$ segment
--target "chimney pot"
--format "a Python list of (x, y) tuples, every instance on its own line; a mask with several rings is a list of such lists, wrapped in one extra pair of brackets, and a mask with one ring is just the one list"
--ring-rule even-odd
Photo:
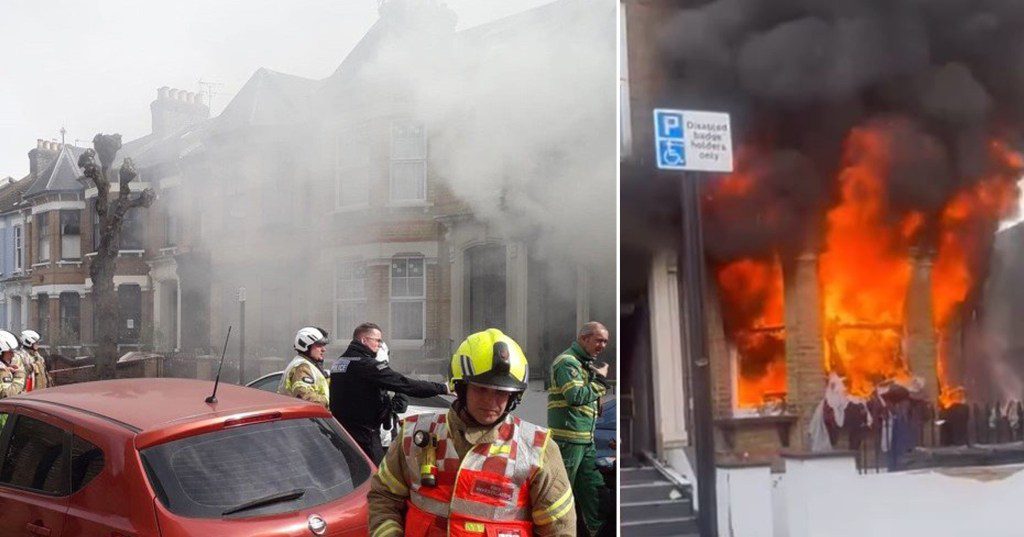
[(179, 90), (177, 89), (172, 88), (169, 92), (170, 98), (173, 100), (179, 100)]
[(41, 149), (45, 148), (45, 141), (42, 139), (37, 139), (37, 149)]
[(158, 87), (157, 93), (158, 91), (158, 100), (164, 100), (168, 98), (169, 94), (169, 90), (170, 88), (166, 86), (163, 87), (159, 88)]

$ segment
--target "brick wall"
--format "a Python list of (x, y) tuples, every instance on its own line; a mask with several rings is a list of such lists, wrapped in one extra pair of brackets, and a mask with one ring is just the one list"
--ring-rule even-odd
[(907, 311), (906, 328), (907, 341), (906, 345), (908, 365), (912, 373), (925, 381), (925, 387), (922, 396), (926, 401), (936, 401), (937, 392), (937, 373), (936, 369), (937, 341), (932, 318), (931, 279), (932, 261), (924, 256), (915, 256), (911, 282), (907, 298), (906, 311)]
[(787, 332), (786, 351), (787, 385), (787, 401), (790, 411), (800, 417), (791, 437), (791, 445), (798, 448), (806, 446), (807, 420), (822, 397), (825, 379), (823, 371), (823, 343), (821, 319), (821, 299), (817, 276), (817, 255), (803, 254), (793, 263), (790, 274), (785, 274), (785, 323)]

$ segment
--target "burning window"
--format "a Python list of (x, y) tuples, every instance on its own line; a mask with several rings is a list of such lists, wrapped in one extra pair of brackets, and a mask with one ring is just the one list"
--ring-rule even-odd
[(737, 409), (760, 409), (784, 402), (786, 393), (785, 336), (783, 300), (783, 279), (781, 266), (778, 259), (767, 260), (741, 259), (718, 267), (715, 272), (720, 294), (723, 328), (733, 350), (735, 378), (734, 401)]
[(887, 380), (906, 380), (910, 375), (904, 349), (904, 335), (902, 326), (893, 324), (851, 324), (834, 324), (826, 329), (825, 346), (825, 367), (826, 371), (835, 373), (846, 380), (848, 392), (852, 395), (862, 397), (870, 394), (880, 382)]

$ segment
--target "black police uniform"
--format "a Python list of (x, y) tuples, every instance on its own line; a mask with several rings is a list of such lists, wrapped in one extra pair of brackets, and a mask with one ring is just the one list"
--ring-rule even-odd
[(385, 363), (378, 362), (373, 351), (358, 341), (353, 341), (332, 368), (330, 376), (330, 409), (332, 413), (375, 464), (379, 464), (385, 455), (380, 436), (381, 424), (391, 424), (392, 402), (386, 391), (390, 391), (415, 397), (429, 397), (447, 393), (446, 385), (438, 383), (411, 379), (393, 370)]

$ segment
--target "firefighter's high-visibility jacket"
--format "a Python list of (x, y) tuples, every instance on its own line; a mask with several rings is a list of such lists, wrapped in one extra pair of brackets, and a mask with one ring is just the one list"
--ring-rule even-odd
[(25, 391), (29, 391), (46, 388), (53, 385), (52, 380), (47, 370), (44, 358), (38, 351), (24, 348), (20, 348), (15, 351), (15, 358), (25, 372), (26, 376), (26, 380)]
[(551, 377), (548, 395), (548, 425), (551, 429), (552, 435), (557, 441), (581, 444), (588, 444), (593, 442), (600, 398), (606, 394), (608, 386), (604, 378), (596, 374), (590, 366), (594, 359), (585, 352), (578, 342), (574, 342), (571, 347), (559, 355), (552, 364), (550, 372)]
[(0, 361), (0, 398), (5, 398), (20, 394), (24, 391), (26, 375), (24, 369), (20, 367), (20, 362), (16, 359), (12, 359), (12, 364), (8, 365)]
[[(491, 427), (468, 427), (453, 409), (443, 414), (424, 414), (407, 418), (404, 423), (401, 438), (392, 443), (377, 473), (373, 476), (369, 496), (371, 537), (454, 535), (458, 536), (512, 535), (575, 536), (576, 520), (572, 492), (557, 444), (551, 440), (548, 430), (510, 416)], [(420, 484), (424, 465), (437, 481), (434, 486)], [(419, 447), (424, 439), (436, 447)]]
[(285, 370), (276, 393), (300, 398), (304, 400), (319, 403), (327, 406), (329, 402), (329, 384), (323, 370), (308, 358), (302, 355), (297, 355), (289, 364)]

